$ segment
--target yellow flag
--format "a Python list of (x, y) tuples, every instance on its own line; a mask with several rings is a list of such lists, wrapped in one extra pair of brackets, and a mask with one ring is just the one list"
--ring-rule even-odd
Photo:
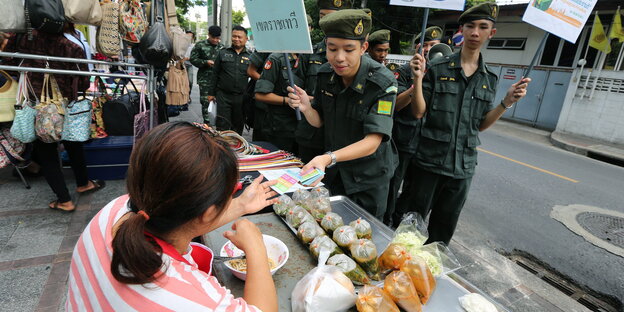
[(624, 42), (624, 30), (622, 27), (622, 22), (619, 8), (618, 8), (615, 14), (611, 28), (609, 34), (609, 38), (612, 39), (618, 39), (619, 42)]
[(590, 37), (589, 46), (601, 51), (608, 55), (611, 51), (610, 43), (605, 33), (601, 21), (596, 13), (594, 20)]

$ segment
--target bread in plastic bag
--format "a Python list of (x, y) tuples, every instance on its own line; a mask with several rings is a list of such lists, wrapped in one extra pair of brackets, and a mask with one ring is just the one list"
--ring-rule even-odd
[(343, 252), (338, 246), (332, 239), (325, 235), (322, 235), (315, 238), (310, 244), (309, 249), (314, 258), (318, 260), (321, 251), (326, 250), (330, 253), (330, 257), (337, 254), (342, 254)]
[(306, 221), (299, 226), (297, 230), (297, 235), (301, 241), (305, 244), (309, 244), (311, 242), (317, 237), (325, 234), (324, 230), (314, 221)]
[(382, 289), (376, 286), (366, 285), (360, 290), (356, 303), (357, 311), (360, 312), (400, 312), (399, 308), (396, 305), (391, 297)]
[(297, 205), (290, 210), (289, 210), (287, 214), (286, 215), (286, 219), (287, 223), (291, 225), (292, 227), (296, 229), (303, 223), (307, 221), (310, 221), (315, 222), (314, 218), (310, 215), (308, 211), (302, 207), (298, 205)]
[(330, 193), (328, 189), (322, 186), (320, 186), (312, 189), (310, 192), (313, 198), (328, 198), (330, 197)]
[(410, 277), (407, 273), (400, 271), (394, 271), (386, 277), (384, 284), (384, 289), (398, 306), (407, 312), (422, 312), (422, 306), (420, 300)]
[(410, 277), (422, 304), (426, 304), (436, 287), (436, 281), (425, 260), (418, 256), (407, 255), (406, 260), (401, 264), (400, 271), (407, 273)]
[(340, 226), (334, 230), (332, 238), (340, 247), (348, 249), (353, 242), (357, 240), (357, 236), (354, 229), (349, 226)]
[(390, 243), (386, 249), (379, 257), (378, 261), (381, 269), (384, 270), (398, 270), (405, 261), (409, 255), (407, 249), (402, 244)]
[(330, 198), (326, 198), (320, 197), (322, 198), (316, 198), (310, 199), (311, 207), (310, 214), (319, 222), (320, 222), (324, 216), (328, 213), (332, 211), (331, 209), (331, 205), (329, 199)]
[(289, 210), (293, 208), (295, 206), (294, 202), (288, 195), (284, 194), (279, 197), (277, 203), (273, 204), (273, 208), (276, 214), (283, 217), (287, 214)]
[(375, 244), (371, 241), (367, 239), (360, 239), (352, 243), (350, 247), (350, 252), (352, 257), (364, 270), (372, 279), (376, 280), (380, 280), (380, 270), (377, 257), (378, 255), (377, 250)]
[(342, 217), (336, 213), (330, 212), (325, 215), (321, 221), (321, 227), (330, 235), (332, 235), (335, 229), (339, 227), (344, 225)]
[(291, 299), (292, 312), (341, 312), (346, 311), (353, 307), (357, 298), (353, 284), (349, 278), (344, 275), (337, 267), (324, 264), (330, 254), (326, 251), (323, 251), (319, 260), (319, 265), (304, 276), (295, 286), (292, 292)]
[(327, 261), (327, 264), (335, 266), (339, 268), (354, 284), (359, 285), (363, 285), (372, 283), (370, 279), (362, 268), (352, 259), (348, 256), (344, 254), (339, 254), (331, 256)]
[(359, 219), (352, 221), (349, 225), (355, 229), (358, 238), (363, 239), (361, 238), (368, 239), (372, 239), (372, 230), (371, 226), (369, 222), (361, 218), (357, 218)]

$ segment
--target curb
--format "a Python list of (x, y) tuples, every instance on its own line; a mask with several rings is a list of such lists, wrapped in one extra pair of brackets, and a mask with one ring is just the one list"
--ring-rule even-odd
[(550, 139), (551, 143), (555, 146), (574, 153), (590, 157), (593, 155), (599, 156), (607, 162), (617, 162), (621, 163), (624, 162), (624, 150), (619, 153), (610, 152), (600, 147), (608, 147), (602, 144), (598, 141), (589, 141), (592, 139), (585, 139), (588, 141), (596, 144), (585, 144), (578, 142), (574, 142), (573, 138), (569, 138), (564, 134), (557, 132), (551, 132)]

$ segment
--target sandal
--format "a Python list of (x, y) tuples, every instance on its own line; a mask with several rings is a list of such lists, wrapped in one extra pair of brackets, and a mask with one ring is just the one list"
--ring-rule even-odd
[(98, 180), (90, 180), (90, 181), (94, 186), (94, 187), (85, 191), (81, 192), (76, 192), (79, 194), (87, 194), (95, 192), (105, 187), (106, 185), (105, 181), (97, 179)]
[(70, 210), (64, 209), (59, 206), (60, 202), (59, 204), (58, 200), (56, 200), (50, 203), (49, 202), (48, 208), (55, 210), (58, 210), (62, 212), (69, 213), (75, 211), (76, 207), (74, 204), (74, 208)]

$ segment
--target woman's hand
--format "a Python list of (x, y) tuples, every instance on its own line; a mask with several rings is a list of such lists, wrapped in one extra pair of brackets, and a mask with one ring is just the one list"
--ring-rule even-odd
[[(326, 167), (331, 163), (331, 156), (325, 154), (323, 155), (319, 155), (314, 158), (307, 164), (301, 169), (301, 173), (306, 173), (316, 168), (323, 172), (325, 172)], [(313, 184), (307, 185), (304, 186), (315, 186), (320, 182), (321, 182), (324, 176), (311, 183)]]
[(235, 246), (243, 251), (247, 255), (252, 254), (256, 251), (261, 251), (261, 254), (266, 254), (266, 247), (265, 247), (262, 234), (259, 228), (252, 222), (246, 219), (239, 219), (232, 224), (232, 231), (227, 231), (223, 233), (224, 237), (232, 242)]
[(254, 213), (266, 207), (275, 203), (278, 199), (274, 197), (278, 194), (269, 187), (276, 184), (278, 180), (269, 181), (262, 183), (260, 182), (265, 178), (261, 175), (253, 181), (243, 192), (240, 196), (236, 198), (242, 209), (242, 215), (247, 214)]
[(299, 108), (302, 113), (304, 113), (311, 108), (310, 99), (306, 91), (299, 87), (295, 85), (295, 90), (291, 87), (287, 87), (289, 100), (288, 101), (288, 105), (294, 109)]

